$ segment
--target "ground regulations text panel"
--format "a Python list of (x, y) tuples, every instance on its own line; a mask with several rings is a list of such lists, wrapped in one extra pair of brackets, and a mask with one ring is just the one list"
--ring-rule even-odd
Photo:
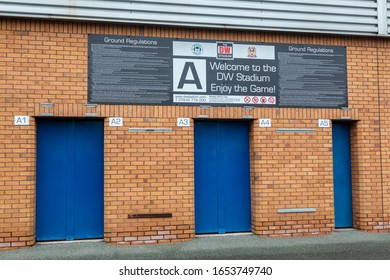
[(89, 50), (88, 97), (90, 103), (107, 104), (189, 105), (236, 106), (297, 107), (339, 108), (348, 106), (346, 62), (346, 47), (336, 46), (282, 44), (172, 39), (168, 38), (103, 35), (89, 35), (88, 46)]

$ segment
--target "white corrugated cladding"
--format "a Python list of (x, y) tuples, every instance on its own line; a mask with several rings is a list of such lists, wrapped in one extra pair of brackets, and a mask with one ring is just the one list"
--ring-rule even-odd
[(275, 30), (286, 31), (336, 33), (347, 34), (360, 34), (387, 35), (390, 28), (387, 23), (390, 13), (387, 9), (389, 5), (386, 0), (264, 0), (260, 1), (254, 0), (30, 0), (24, 1), (16, 0), (0, 1), (0, 15), (7, 16), (83, 20), (136, 23), (166, 25), (242, 29)]

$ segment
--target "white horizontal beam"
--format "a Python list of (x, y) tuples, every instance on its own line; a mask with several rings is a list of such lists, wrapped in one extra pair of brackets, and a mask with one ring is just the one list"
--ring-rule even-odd
[(167, 0), (51, 0), (0, 0), (0, 15), (5, 16), (59, 19), (74, 19), (90, 21), (120, 22), (182, 26), (246, 29), (271, 30), (349, 34), (355, 34), (388, 35), (387, 21), (388, 15), (386, 0), (345, 0), (341, 1), (333, 0), (328, 1), (318, 0), (265, 0), (261, 1), (253, 0)]

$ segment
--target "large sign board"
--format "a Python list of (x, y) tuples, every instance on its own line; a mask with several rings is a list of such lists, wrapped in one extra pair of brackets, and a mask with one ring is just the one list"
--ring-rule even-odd
[(348, 107), (346, 62), (346, 47), (334, 46), (283, 44), (173, 39), (169, 38), (118, 36), (110, 35), (89, 35), (88, 45), (89, 53), (88, 99), (90, 103), (113, 104), (185, 105), (240, 106), (287, 107), (308, 107), (331, 108)]

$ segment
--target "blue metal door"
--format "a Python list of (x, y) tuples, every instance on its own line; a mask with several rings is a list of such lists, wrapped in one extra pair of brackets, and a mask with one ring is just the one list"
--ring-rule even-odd
[(246, 122), (195, 122), (195, 230), (197, 234), (204, 233), (214, 233), (243, 232), (251, 230), (250, 180), (249, 165), (249, 124)]
[(37, 195), (36, 208), (37, 212), (36, 237), (38, 241), (57, 240), (68, 240), (103, 237), (103, 138), (103, 122), (98, 120), (76, 120), (40, 119), (37, 123)]
[(350, 127), (348, 123), (338, 122), (334, 122), (332, 125), (333, 158), (334, 180), (334, 200), (335, 222), (335, 228), (348, 228), (353, 226), (352, 199), (352, 188), (351, 169), (350, 146)]

